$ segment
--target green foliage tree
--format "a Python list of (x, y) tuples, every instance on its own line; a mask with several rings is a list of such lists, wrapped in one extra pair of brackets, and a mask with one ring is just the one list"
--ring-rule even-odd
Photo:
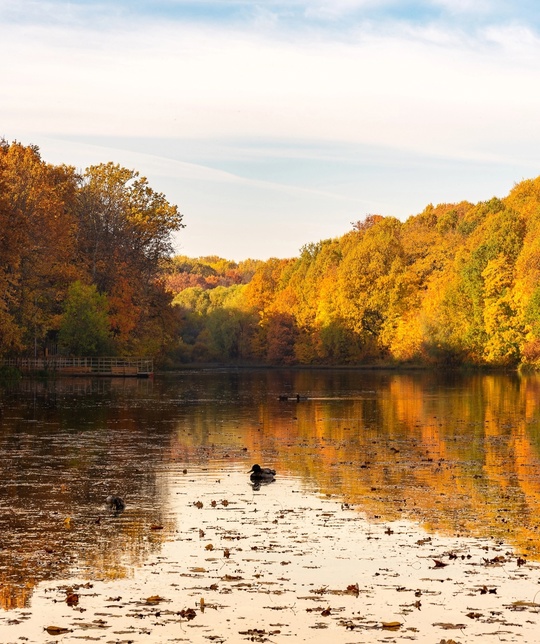
[(112, 339), (110, 331), (107, 299), (105, 295), (99, 294), (95, 285), (87, 285), (77, 280), (70, 287), (64, 305), (64, 312), (59, 332), (59, 344), (65, 352), (75, 356), (95, 356), (106, 355), (111, 351)]
[(119, 353), (146, 353), (165, 350), (168, 343), (169, 331), (163, 324), (175, 324), (175, 320), (166, 314), (173, 296), (167, 293), (165, 283), (161, 278), (165, 262), (173, 253), (172, 233), (183, 228), (182, 216), (177, 207), (168, 203), (164, 195), (153, 190), (148, 184), (147, 180), (136, 172), (111, 163), (89, 167), (84, 174), (77, 194), (76, 213), (78, 231), (77, 240), (78, 256), (84, 269), (100, 292), (108, 295), (116, 348)]

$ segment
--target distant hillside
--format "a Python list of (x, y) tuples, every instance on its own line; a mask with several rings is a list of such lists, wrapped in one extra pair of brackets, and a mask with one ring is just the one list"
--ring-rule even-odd
[(540, 178), (520, 182), (507, 197), (474, 204), (468, 203), (428, 205), (423, 212), (404, 221), (372, 214), (342, 237), (304, 246), (298, 258), (248, 263), (249, 267), (213, 258), (176, 258), (174, 271), (166, 280), (175, 293), (174, 304), (182, 311), (181, 344), (178, 355), (183, 361), (251, 361), (274, 364), (319, 364), (400, 363), (511, 366), (540, 364)]

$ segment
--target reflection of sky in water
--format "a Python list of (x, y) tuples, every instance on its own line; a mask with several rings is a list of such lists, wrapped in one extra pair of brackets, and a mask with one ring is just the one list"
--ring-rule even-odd
[[(427, 536), (408, 521), (370, 523), (357, 508), (346, 507), (337, 499), (305, 492), (299, 478), (277, 478), (275, 483), (253, 493), (242, 470), (199, 469), (182, 473), (161, 474), (168, 479), (169, 506), (167, 514), (177, 520), (174, 526), (164, 526), (166, 541), (128, 578), (104, 581), (93, 578), (91, 585), (73, 586), (77, 579), (42, 582), (37, 588), (29, 611), (11, 611), (0, 616), (0, 628), (14, 640), (21, 635), (33, 642), (43, 642), (43, 627), (52, 623), (72, 630), (61, 637), (63, 642), (75, 642), (87, 636), (96, 641), (167, 642), (254, 641), (293, 641), (328, 642), (331, 636), (341, 641), (384, 642), (391, 636), (432, 644), (435, 633), (443, 639), (447, 625), (459, 625), (460, 638), (516, 632), (527, 641), (536, 628), (536, 609), (530, 605), (517, 614), (511, 603), (530, 600), (537, 589), (534, 569), (518, 565), (517, 557), (492, 539)], [(69, 608), (65, 599), (68, 585), (79, 594), (79, 605)], [(397, 622), (401, 625), (394, 635), (381, 628), (383, 622)], [(486, 616), (500, 615), (488, 625), (485, 619), (467, 617), (473, 610)], [(140, 539), (150, 538), (154, 531), (147, 525)], [(193, 621), (181, 616), (187, 609), (194, 609)], [(130, 507), (120, 521), (129, 521)], [(436, 567), (435, 561), (444, 562), (445, 567)]]
[[(0, 578), (4, 608), (31, 607), (30, 618), (13, 630), (12, 640), (39, 630), (55, 616), (73, 626), (77, 609), (67, 607), (58, 588), (62, 579), (93, 580), (96, 590), (81, 590), (81, 606), (94, 616), (102, 610), (135, 636), (133, 611), (144, 611), (136, 627), (149, 628), (151, 608), (136, 603), (156, 593), (171, 601), (159, 605), (170, 621), (160, 632), (179, 627), (176, 612), (204, 601), (227, 607), (209, 609), (181, 627), (187, 640), (221, 635), (218, 625), (234, 639), (242, 628), (257, 628), (258, 615), (270, 633), (272, 623), (286, 623), (281, 632), (299, 636), (295, 628), (308, 629), (310, 641), (327, 641), (320, 612), (306, 608), (334, 606), (327, 627), (356, 630), (384, 621), (404, 621), (404, 605), (416, 602), (413, 590), (424, 587), (424, 606), (430, 598), (430, 620), (471, 622), (462, 611), (477, 583), (506, 590), (481, 594), (483, 609), (534, 597), (525, 567), (519, 566), (505, 542), (527, 557), (535, 556), (539, 490), (537, 380), (494, 376), (435, 378), (426, 374), (399, 375), (386, 373), (241, 371), (187, 373), (170, 379), (31, 383), (2, 394), (1, 437), (2, 461)], [(247, 472), (255, 462), (278, 468), (277, 482), (253, 492)], [(127, 502), (126, 512), (114, 518), (108, 514), (102, 502), (110, 492), (123, 494)], [(433, 558), (442, 558), (451, 551), (474, 553), (472, 559), (444, 560), (453, 566), (432, 571)], [(432, 578), (449, 579), (448, 597), (435, 600), (443, 590)], [(482, 561), (505, 555), (506, 582), (499, 562), (489, 567)], [(424, 618), (414, 606), (407, 621), (422, 626)], [(295, 398), (297, 391), (308, 400), (278, 401), (280, 394)], [(429, 530), (433, 541), (417, 545), (425, 536), (418, 524)], [(22, 616), (18, 609), (3, 615), (3, 622)], [(358, 582), (360, 597), (342, 592)], [(105, 599), (122, 595), (123, 599), (111, 608)], [(228, 624), (232, 611), (244, 618)], [(457, 539), (457, 535), (476, 537), (480, 541)], [(319, 587), (337, 592), (312, 593)]]

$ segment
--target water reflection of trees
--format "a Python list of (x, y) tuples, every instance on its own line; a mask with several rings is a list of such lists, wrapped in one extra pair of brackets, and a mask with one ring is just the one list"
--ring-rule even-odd
[[(69, 379), (55, 382), (22, 382), (20, 387), (0, 392), (0, 435), (2, 487), (0, 491), (0, 600), (5, 608), (25, 605), (36, 582), (67, 576), (77, 570), (84, 576), (124, 577), (160, 545), (174, 519), (167, 510), (167, 468), (173, 472), (195, 464), (217, 469), (232, 467), (243, 469), (257, 462), (276, 466), (279, 474), (300, 476), (310, 488), (344, 499), (378, 521), (409, 517), (429, 529), (451, 533), (488, 535), (511, 542), (523, 552), (536, 556), (540, 502), (539, 376), (477, 375), (338, 371), (188, 371), (154, 381)], [(116, 519), (106, 515), (101, 503), (110, 491), (128, 494), (128, 511)], [(280, 395), (294, 396), (298, 393), (309, 398), (298, 403), (278, 400)], [(151, 531), (151, 524), (165, 525), (165, 531)]]
[[(151, 383), (140, 381), (86, 381), (82, 380), (49, 382), (23, 381), (19, 388), (3, 391), (0, 441), (1, 453), (0, 469), (3, 485), (0, 489), (0, 531), (2, 543), (0, 562), (1, 603), (6, 608), (25, 605), (31, 594), (32, 587), (40, 581), (75, 574), (85, 577), (121, 577), (129, 574), (132, 566), (141, 564), (163, 539), (163, 534), (149, 529), (150, 524), (165, 523), (156, 480), (156, 463), (160, 461), (168, 436), (156, 421), (151, 437), (147, 429), (153, 418), (158, 422), (157, 409), (153, 405), (143, 414), (139, 414), (140, 401), (151, 392)], [(120, 517), (111, 517), (103, 505), (105, 497), (112, 491), (127, 495), (128, 511)]]
[[(181, 419), (173, 449), (179, 459), (231, 459), (270, 462), (281, 471), (299, 475), (323, 493), (337, 495), (359, 507), (370, 516), (386, 520), (409, 518), (431, 529), (448, 533), (484, 535), (513, 542), (521, 550), (537, 557), (538, 526), (536, 520), (540, 510), (539, 377), (495, 374), (450, 374), (373, 372), (355, 373), (341, 371), (260, 373), (255, 380), (240, 375), (242, 396), (254, 399), (248, 412), (240, 406), (220, 408), (216, 401), (193, 406), (186, 422)], [(309, 397), (304, 403), (279, 402), (276, 394), (298, 392)], [(219, 386), (227, 387), (225, 378)]]

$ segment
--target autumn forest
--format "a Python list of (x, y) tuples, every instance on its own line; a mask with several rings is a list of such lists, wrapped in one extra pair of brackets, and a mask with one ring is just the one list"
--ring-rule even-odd
[(463, 365), (511, 367), (540, 365), (540, 177), (518, 183), (508, 196), (484, 202), (428, 205), (423, 212), (402, 222), (394, 217), (372, 214), (352, 224), (352, 228), (341, 237), (303, 246), (296, 258), (236, 262), (217, 257), (191, 258), (174, 254), (173, 236), (183, 228), (182, 213), (135, 171), (107, 162), (78, 172), (72, 167), (46, 164), (37, 147), (1, 141), (0, 152), (0, 358), (50, 354), (155, 356), (163, 366), (199, 363), (278, 365)]

